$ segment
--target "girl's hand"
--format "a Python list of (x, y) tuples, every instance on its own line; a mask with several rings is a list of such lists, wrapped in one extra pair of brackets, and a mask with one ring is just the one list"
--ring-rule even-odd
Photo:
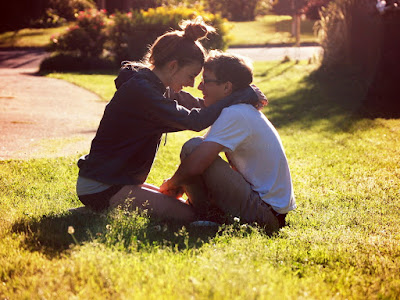
[(160, 192), (163, 194), (176, 198), (181, 198), (184, 193), (184, 189), (181, 187), (179, 187), (173, 186), (170, 179), (166, 179), (168, 180), (164, 180), (163, 184), (160, 187)]
[(267, 98), (264, 94), (256, 85), (252, 84), (251, 85), (251, 86), (257, 95), (258, 97), (259, 102), (256, 106), (257, 109), (260, 110), (264, 107), (268, 105), (268, 103), (269, 103)]

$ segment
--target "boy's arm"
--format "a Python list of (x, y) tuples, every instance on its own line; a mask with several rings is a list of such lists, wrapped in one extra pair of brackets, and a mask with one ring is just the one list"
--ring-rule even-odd
[(160, 188), (160, 192), (166, 194), (170, 194), (180, 189), (182, 185), (188, 183), (192, 177), (202, 174), (213, 162), (224, 148), (225, 147), (215, 142), (206, 142), (201, 143), (192, 153), (183, 160), (174, 175), (163, 183)]

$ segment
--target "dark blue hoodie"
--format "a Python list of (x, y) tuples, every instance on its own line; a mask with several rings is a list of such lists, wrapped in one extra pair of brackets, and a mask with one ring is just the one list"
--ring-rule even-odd
[[(210, 126), (217, 119), (223, 108), (234, 104), (243, 103), (256, 104), (258, 100), (255, 91), (250, 87), (237, 91), (207, 108), (194, 108), (190, 110), (186, 108), (203, 107), (202, 100), (195, 98), (184, 92), (175, 94), (175, 100), (165, 97), (166, 88), (156, 75), (148, 68), (135, 69), (125, 68), (120, 73), (115, 82), (117, 90), (113, 97), (106, 107), (95, 137), (92, 142), (89, 154), (79, 159), (78, 164), (80, 170), (78, 175), (108, 184), (136, 185), (144, 183), (149, 173), (159, 146), (163, 133), (185, 130), (200, 131)], [(181, 106), (178, 102), (186, 106)]]

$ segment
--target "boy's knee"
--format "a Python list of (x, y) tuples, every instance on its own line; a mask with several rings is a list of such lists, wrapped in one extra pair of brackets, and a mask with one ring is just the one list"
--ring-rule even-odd
[(197, 148), (203, 141), (203, 137), (196, 137), (187, 141), (182, 147), (180, 155), (181, 160), (182, 160), (192, 153), (196, 147)]

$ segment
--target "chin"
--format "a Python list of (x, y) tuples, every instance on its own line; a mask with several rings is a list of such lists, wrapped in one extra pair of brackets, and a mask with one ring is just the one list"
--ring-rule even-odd
[(178, 93), (179, 92), (184, 88), (181, 86), (177, 87), (173, 87), (174, 92)]

